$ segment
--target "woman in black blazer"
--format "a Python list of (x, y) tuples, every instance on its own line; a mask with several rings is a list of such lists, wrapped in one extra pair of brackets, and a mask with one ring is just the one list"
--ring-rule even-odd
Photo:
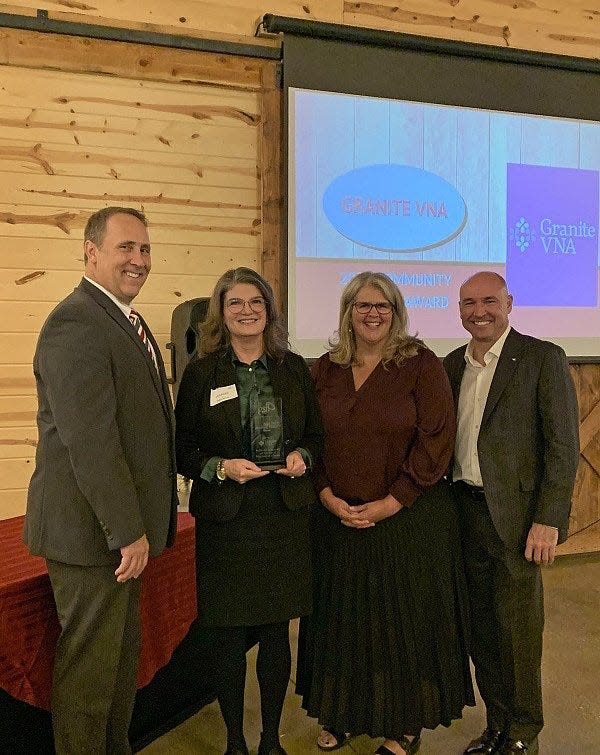
[[(287, 336), (280, 323), (271, 287), (258, 273), (246, 267), (227, 271), (215, 285), (200, 338), (200, 358), (187, 365), (178, 393), (176, 440), (178, 472), (193, 480), (189, 509), (196, 518), (196, 550), (198, 613), (197, 625), (200, 639), (214, 664), (217, 693), (228, 736), (226, 755), (248, 755), (242, 727), (247, 646), (258, 640), (257, 675), (260, 689), (263, 730), (258, 755), (285, 755), (277, 734), (290, 672), (289, 619), (310, 613), (312, 598), (308, 508), (317, 501), (308, 471), (321, 451), (322, 431), (319, 412), (309, 372), (302, 358), (287, 349)], [(262, 409), (279, 405), (282, 419), (281, 464), (256, 464), (251, 458), (260, 459), (259, 437), (255, 421)]]

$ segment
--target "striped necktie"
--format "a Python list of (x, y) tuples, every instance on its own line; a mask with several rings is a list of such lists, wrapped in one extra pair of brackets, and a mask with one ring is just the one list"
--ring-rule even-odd
[(139, 337), (146, 347), (151, 357), (155, 367), (158, 372), (158, 366), (153, 347), (146, 333), (139, 315), (136, 311), (132, 309), (129, 316), (129, 319), (136, 331)]

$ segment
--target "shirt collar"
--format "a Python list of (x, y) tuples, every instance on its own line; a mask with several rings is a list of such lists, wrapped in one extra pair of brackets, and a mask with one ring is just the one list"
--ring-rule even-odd
[[(230, 355), (232, 363), (236, 366), (247, 366), (246, 363), (240, 361), (237, 357), (233, 349), (231, 347), (230, 351)], [(264, 352), (256, 361), (262, 364), (265, 369), (268, 369), (267, 355)]]
[[(493, 357), (499, 358), (505, 342), (511, 327), (509, 324), (505, 331), (500, 337), (487, 351), (484, 356), (484, 360), (486, 367)], [(467, 363), (479, 367), (483, 366), (473, 358), (473, 341), (471, 340), (468, 344), (466, 349), (464, 358)]]
[(129, 319), (132, 309), (129, 305), (125, 304), (120, 301), (110, 292), (98, 283), (92, 279), (84, 275), (85, 280), (86, 280), (97, 288), (102, 292), (110, 299), (114, 302), (125, 315)]

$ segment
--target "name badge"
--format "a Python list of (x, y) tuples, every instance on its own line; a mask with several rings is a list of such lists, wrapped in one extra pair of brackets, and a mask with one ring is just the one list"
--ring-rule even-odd
[(212, 407), (225, 401), (233, 399), (238, 396), (236, 385), (234, 384), (228, 386), (224, 386), (212, 389), (210, 393), (210, 406)]

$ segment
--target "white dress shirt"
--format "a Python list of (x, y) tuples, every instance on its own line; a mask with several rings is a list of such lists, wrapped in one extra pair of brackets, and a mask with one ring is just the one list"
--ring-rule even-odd
[(502, 349), (510, 329), (509, 325), (503, 334), (484, 355), (484, 366), (474, 359), (472, 341), (467, 346), (465, 354), (465, 367), (459, 393), (457, 424), (457, 434), (453, 475), (454, 481), (461, 480), (476, 487), (483, 487), (478, 455), (477, 442), (483, 415), (492, 381)]
[[(90, 278), (84, 275), (84, 279), (96, 287), (115, 303), (124, 314), (131, 324), (131, 312), (134, 310), (130, 306), (118, 300), (113, 294), (98, 283)], [(145, 342), (155, 366), (158, 370), (157, 362), (154, 347), (148, 338)]]
[(132, 308), (118, 300), (111, 292), (106, 289), (101, 285), (94, 280), (84, 275), (85, 280), (86, 280), (97, 288), (116, 304), (126, 317), (129, 320)]

